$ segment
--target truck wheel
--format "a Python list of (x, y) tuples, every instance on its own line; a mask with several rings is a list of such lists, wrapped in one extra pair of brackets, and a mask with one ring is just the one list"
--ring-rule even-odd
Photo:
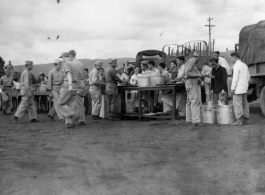
[(262, 112), (265, 117), (265, 87), (263, 87), (261, 92), (260, 99), (260, 103)]

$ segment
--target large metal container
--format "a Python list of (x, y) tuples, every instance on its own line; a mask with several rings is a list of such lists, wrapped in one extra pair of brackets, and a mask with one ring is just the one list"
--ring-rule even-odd
[(201, 121), (202, 123), (215, 124), (216, 122), (216, 115), (215, 106), (201, 105)]
[(148, 76), (137, 76), (138, 86), (139, 87), (146, 87), (150, 86), (150, 77)]
[(217, 124), (230, 124), (236, 121), (235, 117), (234, 110), (232, 105), (218, 105), (216, 108)]
[(151, 76), (150, 78), (150, 82), (151, 86), (154, 86), (164, 84), (166, 83), (166, 77), (164, 76)]

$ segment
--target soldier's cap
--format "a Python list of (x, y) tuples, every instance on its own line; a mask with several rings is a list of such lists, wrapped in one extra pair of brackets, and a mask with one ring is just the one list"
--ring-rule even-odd
[(148, 65), (148, 62), (147, 61), (143, 61), (139, 64), (143, 64)]
[(121, 68), (122, 67), (118, 66), (117, 65), (116, 70), (120, 71), (118, 70), (121, 70)]
[(31, 61), (25, 61), (26, 65), (33, 65), (33, 62)]
[(209, 60), (210, 62), (215, 61), (220, 59), (217, 58), (212, 58)]
[(117, 62), (117, 59), (113, 58), (114, 59), (110, 59), (110, 63), (115, 62)]
[(196, 50), (193, 54), (194, 57), (199, 57), (198, 51), (197, 53)]
[(62, 62), (62, 60), (60, 59), (55, 59), (54, 64), (55, 65), (56, 65)]
[(95, 65), (103, 65), (103, 62), (101, 61), (97, 61), (96, 60)]
[(67, 52), (63, 52), (59, 58), (68, 57), (69, 57), (69, 53)]

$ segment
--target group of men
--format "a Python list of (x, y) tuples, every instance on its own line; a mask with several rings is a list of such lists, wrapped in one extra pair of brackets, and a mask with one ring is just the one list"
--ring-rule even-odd
[[(221, 57), (219, 52), (215, 52), (214, 58), (210, 59), (210, 66), (205, 65), (201, 73), (198, 70), (196, 66), (199, 60), (199, 56), (196, 51), (191, 58), (185, 64), (185, 56), (179, 56), (176, 61), (171, 61), (172, 74), (170, 75), (165, 68), (165, 63), (160, 63), (157, 69), (154, 61), (142, 61), (141, 66), (131, 77), (129, 82), (128, 77), (125, 78), (117, 65), (117, 59), (110, 60), (109, 67), (105, 70), (104, 81), (109, 104), (108, 109), (108, 115), (110, 120), (118, 120), (118, 84), (125, 84), (130, 83), (137, 84), (137, 78), (141, 71), (141, 75), (161, 75), (166, 77), (167, 82), (184, 82), (186, 91), (182, 91), (177, 94), (178, 108), (179, 112), (186, 116), (186, 121), (192, 123), (196, 126), (201, 122), (200, 113), (201, 98), (200, 89), (200, 80), (204, 81), (207, 102), (213, 99), (215, 105), (222, 100), (222, 104), (228, 105), (228, 94), (233, 95), (233, 106), (237, 121), (231, 125), (238, 125), (249, 124), (249, 111), (247, 97), (248, 82), (250, 78), (247, 65), (240, 61), (239, 53), (231, 53), (231, 59), (235, 64), (231, 69), (227, 62)], [(54, 69), (49, 72), (48, 82), (47, 87), (51, 92), (53, 100), (53, 107), (47, 116), (52, 120), (57, 113), (58, 119), (65, 122), (67, 128), (75, 128), (76, 124), (81, 125), (85, 125), (85, 115), (84, 98), (88, 92), (87, 87), (89, 84), (89, 90), (92, 100), (92, 119), (96, 120), (100, 120), (100, 111), (102, 103), (101, 90), (102, 80), (99, 72), (102, 68), (103, 61), (96, 61), (94, 69), (90, 72), (88, 81), (85, 76), (83, 64), (76, 59), (76, 52), (73, 50), (61, 54), (60, 59), (56, 59), (54, 63)], [(21, 91), (22, 100), (12, 120), (16, 123), (28, 110), (30, 122), (38, 122), (34, 98), (34, 90), (32, 87), (32, 74), (29, 74), (33, 67), (33, 61), (26, 61), (25, 68), (20, 77)], [(3, 91), (3, 112), (7, 114), (11, 114), (11, 104), (10, 99), (12, 87), (11, 70), (7, 69), (5, 74), (0, 80), (0, 86)], [(163, 94), (162, 99), (163, 100), (172, 98), (172, 94)], [(145, 109), (148, 109), (148, 99), (144, 98)]]
[(191, 122), (196, 126), (201, 122), (200, 113), (200, 97), (198, 89), (199, 89), (199, 81), (204, 80), (205, 91), (206, 95), (206, 100), (208, 101), (212, 100), (213, 95), (213, 104), (216, 105), (221, 104), (228, 105), (228, 95), (231, 95), (233, 98), (233, 106), (235, 114), (236, 121), (230, 125), (247, 125), (250, 123), (249, 118), (249, 106), (247, 100), (247, 96), (248, 84), (250, 77), (247, 65), (243, 63), (240, 59), (240, 55), (235, 52), (230, 54), (231, 59), (234, 64), (231, 69), (225, 60), (225, 59), (221, 57), (219, 52), (215, 52), (214, 58), (210, 59), (210, 68), (207, 64), (203, 67), (201, 74), (197, 69), (196, 64), (198, 61), (199, 57), (195, 51), (192, 58), (185, 64), (185, 85), (187, 93), (186, 116), (186, 121)]

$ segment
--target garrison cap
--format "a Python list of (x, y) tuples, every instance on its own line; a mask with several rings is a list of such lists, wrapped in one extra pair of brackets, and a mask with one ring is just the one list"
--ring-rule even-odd
[(69, 57), (69, 53), (67, 52), (63, 52), (59, 58), (68, 57)]
[(33, 62), (31, 61), (26, 61), (26, 63), (25, 61), (26, 65), (33, 65)]
[(103, 62), (101, 61), (97, 61), (96, 60), (95, 65), (103, 65)]

